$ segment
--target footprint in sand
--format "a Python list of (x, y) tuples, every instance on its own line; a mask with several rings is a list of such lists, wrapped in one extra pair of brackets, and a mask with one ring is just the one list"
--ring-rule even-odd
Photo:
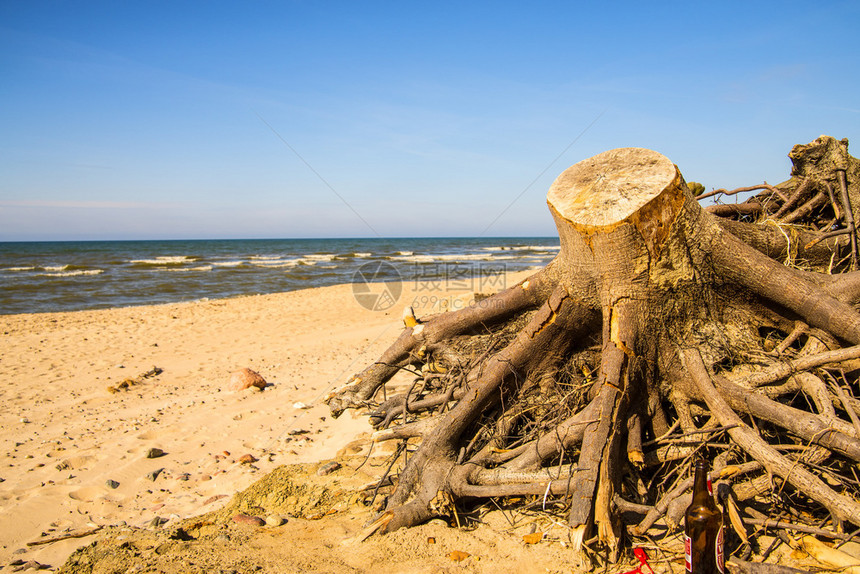
[(98, 487), (85, 487), (75, 491), (69, 492), (68, 496), (75, 500), (83, 502), (91, 502), (103, 494), (103, 489)]
[(86, 470), (86, 466), (89, 462), (93, 461), (95, 457), (90, 455), (82, 455), (73, 457), (62, 460), (57, 466), (58, 470), (73, 469), (78, 470), (82, 469)]
[(158, 438), (162, 436), (163, 432), (158, 430), (149, 430), (138, 435), (137, 436), (138, 439), (143, 440), (152, 440)]

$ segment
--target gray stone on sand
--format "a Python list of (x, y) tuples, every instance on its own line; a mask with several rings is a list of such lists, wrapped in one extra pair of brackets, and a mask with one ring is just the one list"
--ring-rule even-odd
[(164, 456), (165, 452), (159, 448), (154, 447), (147, 450), (146, 454), (146, 458), (158, 458)]
[(163, 468), (159, 468), (150, 472), (145, 475), (145, 478), (149, 480), (154, 482), (158, 477), (164, 469)]

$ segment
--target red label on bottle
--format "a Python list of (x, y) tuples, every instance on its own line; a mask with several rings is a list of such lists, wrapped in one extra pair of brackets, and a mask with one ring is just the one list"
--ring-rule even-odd
[(708, 492), (710, 496), (713, 496), (713, 492), (711, 480), (709, 476), (707, 478), (707, 486)]
[(717, 570), (722, 574), (724, 574), (724, 529), (722, 525), (718, 532), (715, 543), (716, 563)]
[(685, 566), (687, 572), (692, 572), (692, 541), (690, 537), (685, 534), (684, 536), (685, 552)]

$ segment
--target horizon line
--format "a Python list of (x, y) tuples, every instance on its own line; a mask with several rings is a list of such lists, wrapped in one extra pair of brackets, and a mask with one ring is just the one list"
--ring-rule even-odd
[(0, 239), (0, 244), (9, 243), (50, 243), (95, 242), (182, 241), (292, 241), (315, 240), (367, 240), (380, 241), (402, 239), (518, 239), (534, 238), (547, 239), (558, 239), (558, 235), (499, 235), (485, 236), (457, 235), (421, 236), (393, 235), (391, 236), (355, 236), (333, 237), (315, 236), (293, 237), (220, 237), (160, 238), (101, 238), (79, 239)]

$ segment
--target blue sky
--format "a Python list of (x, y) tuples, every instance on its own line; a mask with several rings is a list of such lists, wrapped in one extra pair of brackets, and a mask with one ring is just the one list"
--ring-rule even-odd
[(555, 235), (544, 197), (553, 179), (569, 165), (610, 148), (636, 146), (658, 150), (677, 164), (687, 179), (702, 182), (708, 189), (786, 180), (791, 146), (826, 134), (860, 143), (860, 3), (850, 2), (436, 2), (82, 2), (0, 1), (0, 240), (176, 238)]

